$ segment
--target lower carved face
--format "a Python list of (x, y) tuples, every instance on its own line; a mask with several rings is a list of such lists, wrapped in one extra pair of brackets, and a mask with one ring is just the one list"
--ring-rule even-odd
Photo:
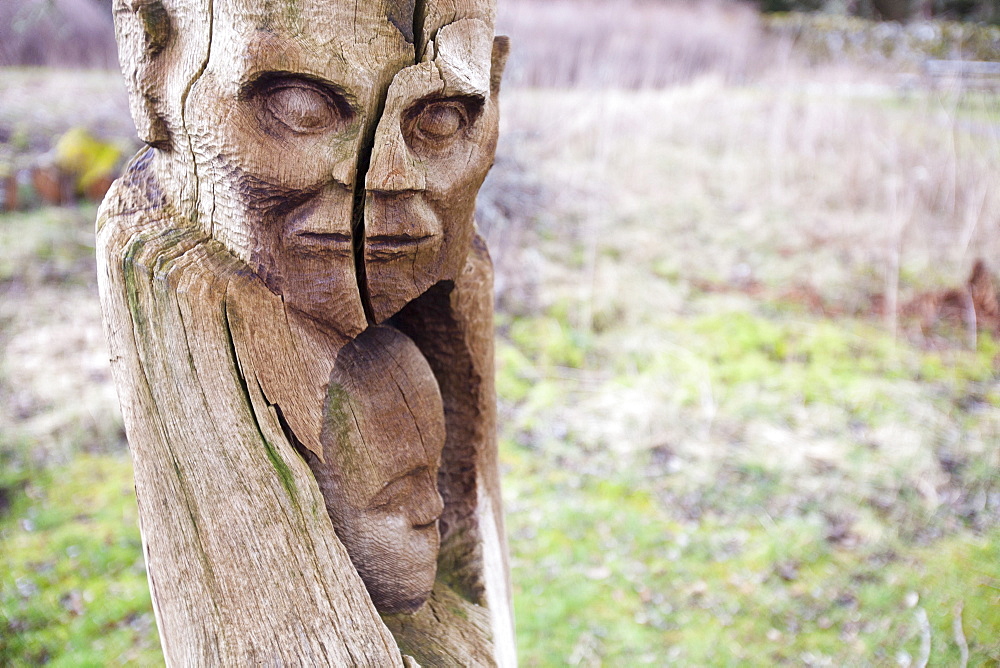
[(411, 340), (391, 327), (371, 327), (339, 352), (329, 393), (323, 441), (326, 464), (313, 464), (315, 473), (339, 538), (343, 542), (377, 609), (383, 613), (414, 612), (429, 597), (435, 578), (440, 539), (437, 522), (444, 506), (436, 484), (445, 434), (444, 411), (437, 383), (425, 359)]
[(388, 489), (371, 498), (365, 506), (351, 508), (346, 512), (338, 512), (335, 520), (338, 536), (344, 544), (376, 607), (382, 613), (413, 613), (428, 599), (434, 583), (440, 539), (437, 521), (442, 511), (442, 502), (436, 486), (436, 470), (421, 466), (388, 483)]

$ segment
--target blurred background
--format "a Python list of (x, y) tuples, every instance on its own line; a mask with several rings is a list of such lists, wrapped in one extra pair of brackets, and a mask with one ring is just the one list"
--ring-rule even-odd
[[(995, 272), (1000, 268), (1000, 53), (1000, 4), (994, 0), (832, 0), (694, 1), (499, 0), (499, 30), (514, 41), (502, 98), (502, 138), (495, 166), (479, 198), (479, 224), (495, 255), (501, 452), (522, 665), (996, 665), (1000, 660), (1000, 324)], [(96, 203), (137, 145), (117, 67), (109, 0), (3, 0), (0, 11), (0, 665), (155, 665), (162, 662), (145, 580), (129, 459), (101, 330), (93, 256)]]

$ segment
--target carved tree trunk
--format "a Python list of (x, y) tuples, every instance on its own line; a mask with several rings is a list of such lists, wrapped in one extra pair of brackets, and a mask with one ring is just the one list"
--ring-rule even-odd
[(513, 628), (496, 457), (491, 261), (473, 222), (474, 198), (493, 160), (497, 131), (499, 82), (507, 52), (506, 38), (493, 38), (493, 0), (114, 0), (117, 35), (137, 129), (147, 145), (108, 194), (98, 219), (99, 281), (107, 336), (133, 458), (144, 548), (155, 611), (166, 658), (170, 665), (514, 665)]

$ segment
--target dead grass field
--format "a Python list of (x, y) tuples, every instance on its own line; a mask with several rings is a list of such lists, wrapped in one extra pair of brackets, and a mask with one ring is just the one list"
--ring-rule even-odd
[[(511, 1), (502, 6), (501, 24), (522, 54), (504, 91), (502, 139), (497, 162), (480, 199), (480, 220), (497, 262), (498, 389), (519, 644), (522, 665), (993, 665), (1000, 656), (1000, 336), (935, 313), (928, 319), (907, 306), (916, 299), (962, 285), (977, 257), (1000, 270), (1000, 96), (986, 91), (932, 88), (888, 62), (876, 70), (846, 60), (816, 64), (761, 29), (754, 14), (722, 3), (589, 5)], [(91, 208), (0, 215), (0, 663), (80, 662), (147, 665), (158, 660), (142, 570), (125, 451), (104, 358), (93, 279)], [(3, 91), (32, 89), (26, 78), (65, 75), (0, 71), (0, 127), (36, 132)], [(97, 97), (121, 100), (115, 76), (92, 75)], [(73, 103), (52, 87), (51, 109)]]

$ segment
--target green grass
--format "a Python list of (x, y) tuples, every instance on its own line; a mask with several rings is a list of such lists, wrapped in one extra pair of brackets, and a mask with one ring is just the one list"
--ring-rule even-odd
[(824, 519), (816, 512), (772, 520), (764, 513), (741, 521), (704, 519), (696, 524), (678, 522), (669, 508), (655, 502), (650, 495), (586, 477), (571, 488), (557, 483), (533, 500), (547, 511), (527, 514), (530, 523), (509, 519), (515, 545), (514, 576), (519, 648), (524, 666), (561, 665), (576, 656), (591, 664), (628, 665), (640, 661), (657, 663), (669, 658), (683, 665), (769, 665), (777, 661), (799, 664), (811, 656), (837, 665), (884, 662), (902, 653), (917, 656), (921, 631), (913, 599), (930, 615), (933, 665), (954, 665), (959, 653), (953, 630), (954, 614), (963, 605), (966, 641), (976, 666), (1000, 659), (1000, 615), (995, 587), (1000, 575), (997, 559), (998, 531), (976, 540), (961, 536), (907, 555), (837, 548), (824, 537)]
[(12, 502), (0, 522), (0, 665), (40, 664), (73, 666), (92, 665), (161, 665), (139, 536), (130, 462), (126, 456), (94, 456), (79, 454), (70, 465), (22, 473), (19, 480), (4, 479), (4, 489), (14, 492)]
[[(878, 326), (864, 321), (812, 319), (768, 303), (752, 309), (677, 319), (662, 327), (658, 342), (630, 356), (583, 345), (568, 322), (552, 315), (508, 321), (498, 349), (499, 387), (508, 418), (502, 448), (512, 546), (519, 647), (524, 665), (627, 665), (671, 661), (681, 665), (866, 664), (918, 659), (924, 635), (921, 614), (929, 620), (932, 665), (955, 664), (960, 654), (953, 626), (959, 606), (972, 665), (986, 665), (1000, 656), (1000, 591), (993, 589), (1000, 578), (1000, 531), (995, 527), (996, 499), (977, 514), (966, 507), (972, 496), (1000, 492), (996, 466), (996, 395), (988, 403), (992, 420), (962, 419), (953, 402), (969, 393), (996, 392), (995, 341), (983, 335), (977, 351), (927, 351), (893, 339)], [(678, 426), (694, 444), (646, 440), (641, 432), (627, 448), (573, 425), (590, 406), (568, 410), (563, 401), (586, 368), (585, 359), (602, 360), (605, 355), (619, 366), (588, 389), (591, 396), (637, 389), (626, 397), (698, 413), (705, 384), (713, 389), (714, 425), (701, 435), (696, 420)], [(943, 430), (963, 430), (952, 452), (966, 463), (944, 479), (935, 456)], [(914, 442), (894, 442), (897, 424), (921, 425), (929, 431)], [(954, 495), (951, 503), (929, 499), (923, 481), (932, 481), (938, 495)]]

